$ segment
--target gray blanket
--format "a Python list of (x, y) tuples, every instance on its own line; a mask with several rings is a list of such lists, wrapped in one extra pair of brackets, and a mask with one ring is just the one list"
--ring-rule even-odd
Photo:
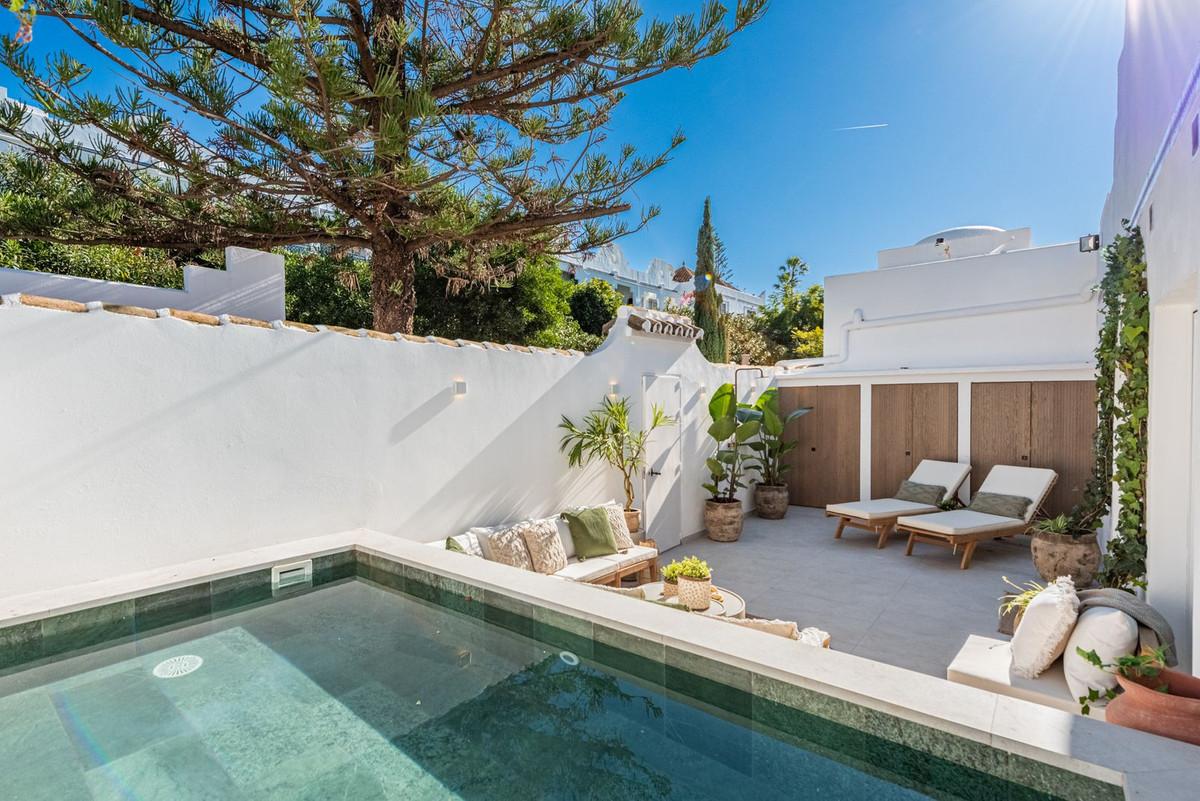
[(1161, 614), (1146, 602), (1131, 594), (1122, 590), (1109, 588), (1094, 589), (1080, 590), (1077, 594), (1080, 601), (1080, 615), (1086, 608), (1097, 607), (1104, 607), (1117, 609), (1127, 614), (1140, 624), (1153, 631), (1165, 653), (1166, 666), (1174, 666), (1178, 663), (1175, 651), (1175, 638), (1171, 626)]

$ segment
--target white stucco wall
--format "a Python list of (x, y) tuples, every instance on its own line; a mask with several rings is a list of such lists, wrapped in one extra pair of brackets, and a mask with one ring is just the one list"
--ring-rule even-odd
[(1076, 243), (833, 276), (825, 280), (825, 356), (842, 358), (837, 369), (888, 370), (901, 368), (970, 367), (1090, 363), (1095, 345), (1097, 307), (1093, 292), (1099, 269), (1098, 253), (1080, 253)]
[(183, 266), (183, 289), (173, 289), (6, 268), (0, 268), (0, 294), (22, 293), (82, 302), (96, 301), (154, 309), (171, 308), (217, 315), (228, 314), (263, 320), (283, 320), (285, 303), (284, 259), (281, 255), (229, 246), (225, 251), (225, 270), (220, 270), (192, 265)]
[[(626, 325), (616, 325), (603, 348), (588, 356), (517, 352), (236, 325), (205, 326), (173, 318), (148, 319), (105, 312), (71, 313), (9, 304), (0, 309), (0, 391), (8, 424), (0, 445), (0, 486), (4, 487), (0, 526), (0, 598), (363, 526), (412, 540), (434, 540), (476, 525), (554, 513), (567, 505), (620, 497), (620, 480), (606, 468), (570, 471), (558, 449), (560, 415), (578, 417), (598, 405), (613, 381), (634, 401), (638, 420), (643, 373), (676, 374), (682, 378), (683, 535), (702, 530), (704, 460), (708, 453), (706, 391), (732, 379), (731, 367), (709, 365), (691, 342), (636, 334)], [(459, 379), (467, 381), (467, 395), (455, 398), (450, 385)]]
[(1181, 664), (1200, 674), (1196, 644), (1200, 639), (1200, 507), (1193, 499), (1200, 490), (1200, 401), (1196, 314), (1200, 301), (1200, 160), (1192, 154), (1191, 127), (1200, 111), (1200, 17), (1192, 0), (1131, 0), (1127, 3), (1125, 43), (1118, 67), (1118, 113), (1114, 140), (1113, 183), (1103, 214), (1102, 235), (1106, 242), (1122, 232), (1121, 220), (1130, 219), (1141, 228), (1146, 247), (1151, 318), (1150, 347), (1150, 400), (1146, 506), (1148, 599), (1170, 620), (1179, 640)]

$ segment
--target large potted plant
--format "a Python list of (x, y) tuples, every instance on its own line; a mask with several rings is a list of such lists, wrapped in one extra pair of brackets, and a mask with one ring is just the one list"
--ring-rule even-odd
[(800, 408), (785, 415), (781, 413), (778, 388), (772, 387), (763, 392), (747, 412), (749, 419), (756, 419), (761, 423), (757, 439), (749, 443), (749, 447), (755, 454), (746, 463), (757, 470), (759, 478), (754, 487), (754, 505), (757, 516), (767, 519), (782, 519), (787, 513), (789, 498), (788, 486), (783, 478), (791, 466), (784, 463), (784, 457), (796, 447), (796, 442), (785, 438), (786, 426), (812, 409)]
[(737, 541), (742, 530), (742, 502), (737, 496), (738, 490), (746, 486), (742, 480), (745, 469), (745, 457), (749, 452), (748, 445), (758, 433), (761, 426), (757, 419), (746, 419), (745, 408), (738, 404), (732, 384), (726, 383), (715, 391), (708, 406), (712, 422), (707, 431), (716, 443), (715, 453), (706, 462), (712, 480), (703, 485), (711, 497), (706, 501), (704, 520), (708, 536), (712, 540), (724, 542)]
[(1031, 548), (1034, 565), (1043, 580), (1050, 582), (1061, 576), (1071, 576), (1077, 588), (1086, 588), (1093, 584), (1101, 568), (1102, 556), (1095, 529), (1099, 522), (1078, 509), (1069, 513), (1036, 521), (1031, 530), (1033, 538)]
[(1120, 657), (1113, 663), (1104, 663), (1096, 652), (1077, 648), (1077, 653), (1095, 666), (1114, 673), (1120, 689), (1101, 692), (1094, 689), (1079, 699), (1083, 713), (1088, 714), (1093, 703), (1104, 698), (1109, 700), (1104, 714), (1107, 722), (1200, 745), (1200, 677), (1165, 668), (1165, 654), (1161, 649)]
[(641, 474), (645, 467), (647, 441), (651, 433), (658, 428), (674, 425), (674, 420), (664, 413), (662, 406), (652, 406), (649, 426), (643, 430), (634, 430), (630, 424), (630, 400), (624, 397), (619, 398), (605, 397), (602, 406), (586, 415), (580, 427), (564, 415), (558, 427), (565, 431), (560, 444), (560, 451), (566, 453), (570, 467), (583, 467), (595, 460), (604, 461), (621, 473), (625, 498), (624, 512), (627, 525), (631, 533), (641, 530), (641, 511), (635, 508), (634, 476)]

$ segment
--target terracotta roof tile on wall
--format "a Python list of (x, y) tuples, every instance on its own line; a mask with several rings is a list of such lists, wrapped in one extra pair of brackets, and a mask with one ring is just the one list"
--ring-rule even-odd
[(96, 302), (86, 303), (19, 293), (3, 295), (3, 306), (18, 305), (74, 313), (86, 313), (98, 311), (150, 319), (171, 318), (198, 325), (210, 326), (237, 325), (272, 330), (287, 329), (309, 333), (329, 332), (355, 338), (423, 344), (436, 344), (452, 348), (475, 348), (527, 353), (538, 353), (566, 357), (580, 357), (588, 355), (577, 351), (478, 342), (464, 339), (456, 340), (432, 336), (425, 337), (409, 334), (392, 334), (370, 329), (352, 329), (334, 325), (320, 326), (284, 320), (271, 322), (232, 315), (217, 316), (186, 310), (170, 309), (156, 310), (140, 307)]

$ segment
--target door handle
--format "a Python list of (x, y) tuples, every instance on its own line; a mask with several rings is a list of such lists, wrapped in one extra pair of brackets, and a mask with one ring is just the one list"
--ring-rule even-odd
[(1023, 455), (1021, 458), (1022, 461), (1028, 461), (1028, 457), (1027, 455)]
[(817, 450), (817, 448), (815, 447), (811, 447), (811, 452), (816, 452)]
[(650, 470), (649, 471), (649, 475), (653, 477), (656, 476), (660, 476), (663, 474), (659, 471), (657, 471), (652, 469)]

